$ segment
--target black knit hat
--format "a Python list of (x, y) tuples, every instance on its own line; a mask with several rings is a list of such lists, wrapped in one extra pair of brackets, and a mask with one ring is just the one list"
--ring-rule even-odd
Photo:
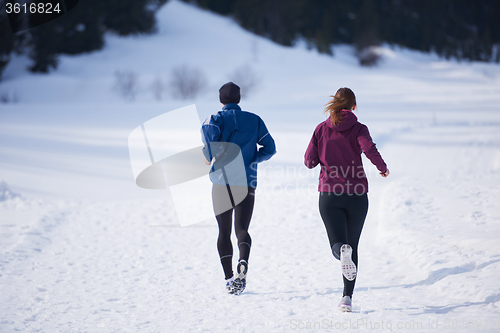
[(229, 82), (225, 84), (219, 89), (219, 94), (220, 102), (223, 104), (236, 103), (236, 104), (240, 102), (241, 97), (240, 92), (240, 87), (232, 82)]

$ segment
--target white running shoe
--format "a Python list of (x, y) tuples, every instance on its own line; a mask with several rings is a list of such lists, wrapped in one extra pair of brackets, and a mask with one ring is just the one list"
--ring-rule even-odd
[(240, 295), (244, 290), (246, 287), (246, 276), (248, 269), (248, 263), (244, 260), (240, 260), (237, 266), (236, 273), (236, 277), (233, 282), (232, 284), (233, 288), (233, 292), (232, 293), (236, 295)]
[(343, 296), (343, 297), (339, 305), (339, 311), (344, 312), (351, 312), (352, 310), (352, 301), (351, 297), (347, 296)]
[(356, 266), (353, 262), (351, 257), (352, 255), (352, 247), (348, 244), (343, 244), (340, 250), (341, 254), (340, 255), (341, 268), (343, 276), (347, 279), (347, 280), (352, 281), (356, 278), (357, 270)]
[(225, 286), (227, 293), (232, 294), (234, 293), (233, 280), (234, 282), (234, 276), (233, 276), (230, 278), (225, 280), (226, 284)]

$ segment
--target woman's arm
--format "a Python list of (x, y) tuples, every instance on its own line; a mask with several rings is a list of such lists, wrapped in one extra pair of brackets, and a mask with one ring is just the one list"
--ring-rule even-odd
[(306, 167), (311, 169), (318, 165), (319, 163), (318, 144), (316, 136), (316, 131), (315, 131), (306, 150), (304, 158), (304, 163)]
[(368, 129), (366, 125), (362, 125), (361, 129), (358, 135), (358, 142), (362, 150), (367, 157), (377, 168), (383, 177), (388, 177), (389, 173), (387, 166), (377, 149), (375, 143), (373, 142)]

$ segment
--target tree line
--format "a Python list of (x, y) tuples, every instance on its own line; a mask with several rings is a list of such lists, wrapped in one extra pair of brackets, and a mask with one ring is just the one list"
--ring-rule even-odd
[(272, 0), (183, 0), (218, 13), (234, 17), (246, 29), (283, 45), (293, 45), (299, 40), (304, 40), (310, 46), (324, 53), (332, 53), (332, 44), (349, 44), (361, 49), (383, 43), (405, 47), (426, 52), (434, 52), (443, 57), (464, 60), (491, 61), (500, 62), (500, 1), (495, 0)]
[[(205, 0), (182, 0), (233, 18), (244, 28), (283, 45), (291, 46), (300, 40), (320, 52), (331, 54), (333, 44), (351, 44), (359, 50), (383, 43), (402, 46), (426, 52), (434, 52), (444, 58), (500, 62), (500, 0), (495, 0)], [(120, 35), (152, 33), (156, 28), (155, 12), (169, 0), (71, 0), (79, 3), (65, 15), (39, 26), (19, 33), (12, 33), (5, 8), (0, 8), (0, 77), (13, 52), (26, 53), (33, 60), (29, 70), (35, 72), (47, 72), (58, 65), (58, 54), (77, 54), (101, 49), (104, 45), (104, 35), (108, 30)]]
[(27, 53), (33, 61), (29, 69), (33, 72), (47, 72), (52, 68), (57, 68), (59, 54), (77, 54), (99, 50), (104, 46), (104, 34), (108, 31), (121, 35), (148, 33), (154, 32), (156, 26), (155, 13), (168, 0), (80, 0), (76, 6), (64, 15), (41, 25), (21, 32), (13, 33), (6, 12), (6, 8), (0, 4), (0, 79), (3, 70), (8, 63), (13, 52), (22, 53)]

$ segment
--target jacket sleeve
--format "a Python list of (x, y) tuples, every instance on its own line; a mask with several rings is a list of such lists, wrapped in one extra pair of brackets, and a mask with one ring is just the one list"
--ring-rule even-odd
[(258, 139), (257, 143), (262, 146), (257, 150), (257, 157), (256, 162), (259, 163), (267, 160), (271, 158), (276, 153), (276, 149), (275, 142), (271, 135), (268, 131), (266, 126), (262, 119), (259, 119)]
[(211, 151), (211, 147), (210, 143), (219, 141), (223, 128), (222, 118), (220, 114), (216, 114), (209, 117), (203, 124), (201, 129), (202, 139), (204, 146), (202, 150), (203, 154), (208, 161), (212, 160), (216, 153)]
[(377, 168), (381, 172), (387, 171), (387, 166), (377, 149), (375, 143), (373, 142), (368, 129), (366, 125), (362, 125), (358, 135), (358, 142), (362, 150), (366, 156)]
[(305, 153), (304, 159), (304, 163), (307, 168), (311, 169), (317, 166), (319, 163), (318, 142), (316, 136), (316, 130), (315, 130), (310, 141)]

